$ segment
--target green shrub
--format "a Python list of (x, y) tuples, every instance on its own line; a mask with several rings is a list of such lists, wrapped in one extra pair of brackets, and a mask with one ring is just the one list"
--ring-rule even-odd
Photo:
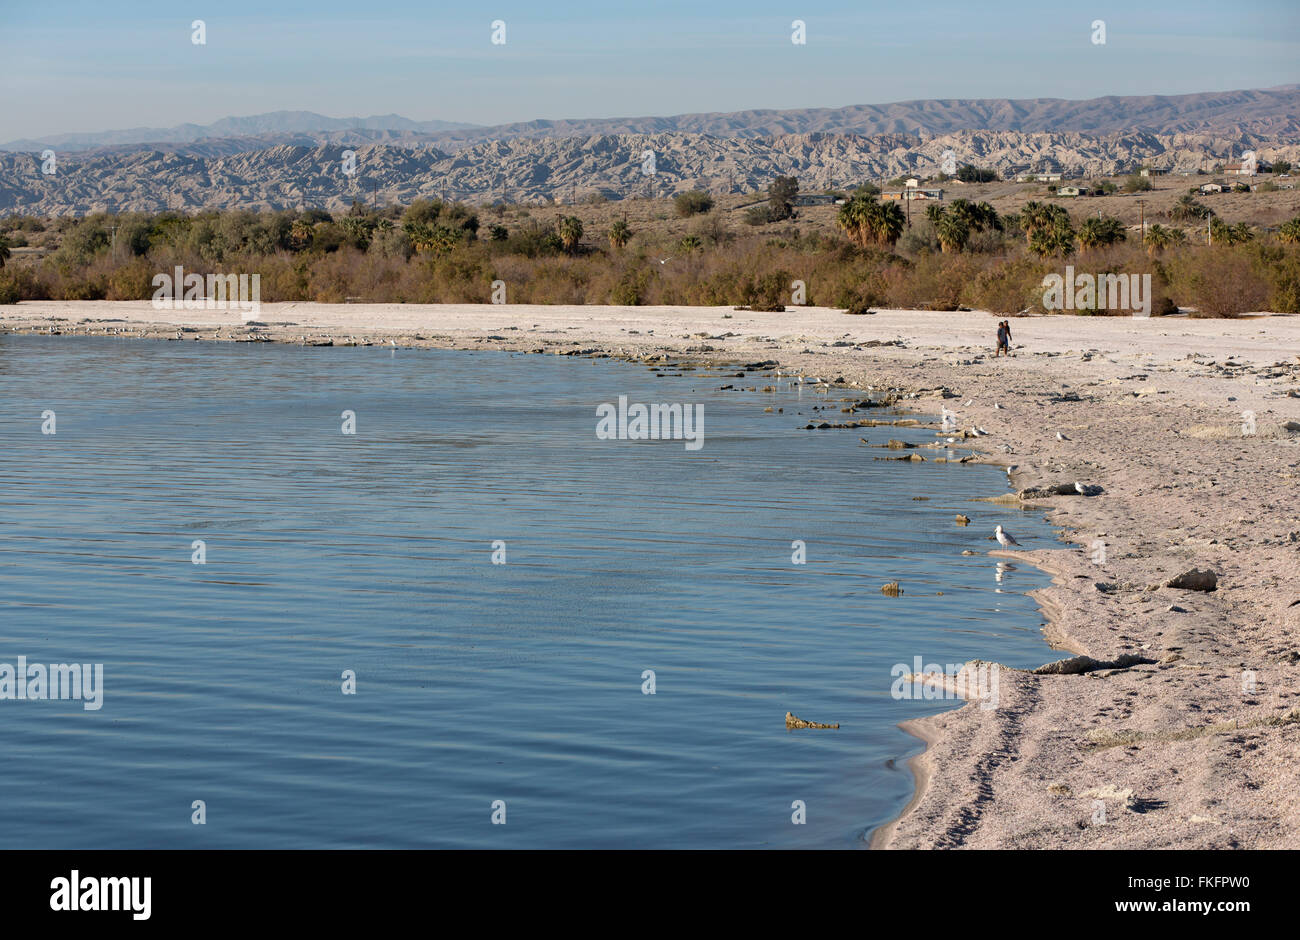
[(711, 196), (703, 191), (693, 190), (677, 194), (674, 198), (674, 206), (677, 216), (684, 218), (707, 212), (713, 208), (714, 202)]

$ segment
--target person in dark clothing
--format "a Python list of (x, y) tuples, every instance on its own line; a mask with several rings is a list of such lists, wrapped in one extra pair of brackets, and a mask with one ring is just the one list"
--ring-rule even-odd
[(995, 353), (995, 357), (1008, 353), (1009, 335), (1009, 330), (1006, 325), (1005, 321), (1000, 321), (998, 325), (997, 334), (997, 348)]

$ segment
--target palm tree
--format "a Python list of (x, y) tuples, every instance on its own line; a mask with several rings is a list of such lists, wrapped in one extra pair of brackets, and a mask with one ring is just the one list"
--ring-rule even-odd
[(836, 219), (836, 226), (845, 232), (849, 239), (860, 247), (866, 247), (869, 236), (869, 218), (872, 208), (876, 204), (875, 196), (859, 192), (841, 206)]
[(1034, 201), (1029, 201), (1020, 215), (1020, 225), (1026, 236), (1027, 244), (1032, 243), (1034, 234), (1049, 225), (1052, 215), (1051, 210), (1056, 207)]
[(703, 246), (701, 239), (695, 235), (687, 235), (682, 238), (679, 244), (680, 250), (684, 253), (688, 253), (700, 250)]
[(864, 248), (871, 244), (882, 246), (893, 246), (901, 236), (906, 224), (904, 213), (898, 204), (893, 202), (884, 204), (877, 202), (873, 194), (858, 193), (841, 207), (836, 222), (837, 227), (843, 230), (854, 243)]
[(1029, 249), (1043, 258), (1053, 255), (1067, 256), (1073, 251), (1075, 236), (1075, 232), (1068, 212), (1058, 206), (1046, 206), (1041, 216), (1041, 220), (1029, 236)]
[(925, 216), (931, 223), (937, 226), (939, 220), (943, 217), (945, 208), (937, 203), (932, 203), (925, 207)]
[(936, 225), (936, 235), (943, 253), (960, 252), (970, 239), (970, 227), (966, 220), (956, 212), (951, 211), (943, 213)]
[(1175, 221), (1188, 221), (1196, 219), (1204, 219), (1213, 214), (1211, 209), (1193, 198), (1192, 194), (1188, 193), (1180, 197), (1170, 212), (1170, 217)]
[(905, 216), (900, 206), (895, 202), (875, 204), (869, 215), (873, 236), (876, 244), (894, 246), (904, 231), (906, 224)]
[(614, 222), (609, 231), (608, 236), (611, 247), (617, 250), (622, 250), (627, 244), (630, 239), (632, 232), (625, 218)]
[[(1167, 228), (1157, 223), (1153, 223), (1147, 230), (1144, 240), (1149, 255), (1153, 256), (1176, 243), (1178, 239), (1173, 229)], [(1182, 230), (1178, 230), (1180, 235)]]
[(1283, 243), (1294, 245), (1300, 244), (1300, 215), (1279, 226), (1278, 234), (1280, 239)]
[(1119, 219), (1111, 216), (1103, 217), (1098, 216), (1085, 219), (1078, 230), (1078, 239), (1085, 252), (1098, 247), (1108, 246), (1126, 240), (1126, 234), (1123, 226)]
[(584, 229), (582, 221), (577, 216), (564, 216), (557, 222), (557, 234), (560, 239), (565, 251), (572, 253), (575, 249), (583, 234)]
[(951, 211), (962, 218), (971, 230), (977, 232), (982, 232), (986, 230), (1001, 230), (1002, 225), (993, 207), (988, 202), (973, 203), (965, 199), (955, 199), (951, 206)]
[(11, 256), (10, 246), (6, 237), (0, 234), (0, 270), (4, 267), (6, 262)]

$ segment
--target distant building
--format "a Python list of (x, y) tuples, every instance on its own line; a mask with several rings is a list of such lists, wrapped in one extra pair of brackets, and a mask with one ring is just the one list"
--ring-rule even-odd
[(1038, 172), (1023, 173), (1016, 176), (1016, 182), (1060, 182), (1063, 178), (1063, 174), (1059, 171), (1042, 171)]
[(1223, 172), (1227, 175), (1244, 176), (1254, 176), (1257, 172), (1257, 167), (1252, 165), (1240, 162), (1225, 164)]
[(1077, 197), (1083, 194), (1078, 186), (1062, 186), (1057, 191), (1057, 195), (1064, 197)]
[(944, 189), (927, 189), (916, 186), (909, 186), (902, 190), (889, 190), (882, 192), (880, 198), (884, 201), (894, 200), (899, 201), (943, 200)]
[(1168, 168), (1143, 167), (1139, 172), (1140, 176), (1150, 178), (1148, 177), (1166, 175), (1170, 172)]
[(1211, 182), (1201, 185), (1198, 190), (1201, 195), (1206, 195), (1216, 193), (1222, 193), (1227, 188), (1224, 184)]

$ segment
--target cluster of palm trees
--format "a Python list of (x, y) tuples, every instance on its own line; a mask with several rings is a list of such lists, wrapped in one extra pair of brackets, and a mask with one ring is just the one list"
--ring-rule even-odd
[(1002, 231), (1005, 225), (992, 206), (986, 202), (974, 203), (964, 199), (957, 199), (948, 207), (932, 204), (926, 207), (926, 215), (933, 225), (942, 253), (959, 252), (965, 248), (973, 233), (988, 231)]
[(1093, 216), (1085, 219), (1080, 225), (1077, 232), (1078, 241), (1085, 254), (1096, 248), (1106, 247), (1126, 240), (1127, 236), (1124, 225), (1118, 218), (1111, 216)]
[(907, 223), (902, 210), (896, 202), (880, 203), (874, 194), (860, 190), (840, 208), (836, 223), (858, 247), (895, 245), (901, 235)]
[(441, 255), (452, 251), (465, 237), (464, 231), (441, 225), (426, 223), (412, 223), (404, 227), (412, 246), (418, 254), (428, 254)]
[(1029, 201), (1019, 215), (1019, 225), (1026, 238), (1028, 248), (1041, 257), (1056, 255), (1067, 255), (1073, 250), (1076, 233), (1068, 211), (1058, 205)]

